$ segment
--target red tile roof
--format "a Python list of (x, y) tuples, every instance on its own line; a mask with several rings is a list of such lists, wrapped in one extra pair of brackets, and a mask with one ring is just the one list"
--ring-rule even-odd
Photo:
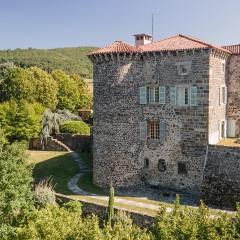
[(233, 54), (240, 54), (240, 44), (237, 45), (223, 46), (223, 48), (228, 50)]
[(99, 49), (89, 54), (92, 55), (98, 54), (111, 53), (128, 53), (139, 52), (137, 48), (126, 43), (121, 41), (115, 41), (114, 43), (109, 45), (104, 48)]
[(214, 48), (222, 51), (230, 53), (229, 51), (218, 46), (210, 44), (204, 41), (191, 37), (179, 34), (179, 35), (174, 36), (166, 39), (154, 42), (150, 44), (143, 45), (139, 47), (143, 52), (162, 51), (168, 51), (181, 50), (200, 49)]
[(227, 53), (231, 53), (229, 50), (215, 45), (210, 44), (201, 40), (191, 37), (179, 34), (175, 36), (162, 40), (147, 44), (138, 47), (132, 46), (128, 44), (121, 41), (116, 41), (112, 44), (93, 52), (89, 54), (91, 55), (109, 53), (122, 53), (147, 52), (170, 51), (181, 50), (202, 49), (207, 49), (211, 48), (219, 50)]

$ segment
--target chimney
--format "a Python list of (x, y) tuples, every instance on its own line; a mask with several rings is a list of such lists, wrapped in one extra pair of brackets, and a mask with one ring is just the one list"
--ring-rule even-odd
[(137, 34), (133, 35), (135, 38), (135, 46), (138, 47), (142, 45), (143, 45), (147, 44), (152, 43), (152, 37), (151, 35), (143, 34)]

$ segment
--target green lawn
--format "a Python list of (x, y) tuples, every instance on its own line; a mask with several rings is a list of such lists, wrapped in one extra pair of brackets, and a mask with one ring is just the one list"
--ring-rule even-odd
[(30, 163), (35, 164), (33, 174), (34, 179), (38, 181), (44, 179), (51, 178), (53, 183), (55, 187), (55, 191), (59, 193), (66, 194), (72, 194), (72, 192), (68, 190), (67, 185), (68, 182), (71, 178), (73, 176), (79, 172), (78, 165), (77, 163), (73, 161), (70, 153), (66, 152), (43, 151), (29, 151), (30, 156), (29, 159)]

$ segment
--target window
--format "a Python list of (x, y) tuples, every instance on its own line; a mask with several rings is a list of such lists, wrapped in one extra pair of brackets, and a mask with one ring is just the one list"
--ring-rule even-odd
[(225, 61), (223, 61), (221, 65), (221, 72), (224, 73), (225, 73), (225, 64), (226, 66)]
[(227, 90), (226, 86), (221, 86), (220, 89), (220, 105), (223, 105), (221, 104), (225, 105), (227, 100)]
[(159, 135), (160, 131), (159, 126), (159, 121), (149, 121), (149, 135), (150, 139), (159, 139)]
[(151, 103), (159, 103), (159, 87), (148, 87), (148, 102)]
[(178, 105), (183, 106), (189, 105), (189, 88), (179, 87), (178, 86), (177, 93), (177, 99)]
[(144, 160), (144, 168), (148, 169), (149, 167), (149, 160), (150, 159), (146, 158)]
[(180, 65), (180, 74), (182, 74), (183, 75), (188, 73), (188, 69), (187, 69), (186, 65)]
[(178, 87), (177, 90), (177, 104), (180, 106), (197, 106), (197, 87)]
[(161, 173), (162, 172), (166, 171), (166, 164), (165, 160), (161, 159), (159, 160), (158, 161), (158, 169)]
[(186, 162), (178, 162), (178, 174), (186, 175), (187, 173), (187, 169)]
[(184, 62), (186, 61), (182, 62), (180, 62), (176, 64), (178, 71), (178, 75), (183, 76), (188, 74), (191, 70), (191, 61), (187, 62), (189, 61)]

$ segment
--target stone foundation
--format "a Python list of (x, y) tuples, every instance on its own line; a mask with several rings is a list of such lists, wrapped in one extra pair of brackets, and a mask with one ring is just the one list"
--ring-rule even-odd
[(229, 147), (217, 145), (210, 145), (209, 147), (208, 158), (205, 169), (204, 174), (203, 182), (202, 186), (201, 197), (207, 205), (220, 208), (235, 209), (236, 203), (240, 201), (240, 147)]

